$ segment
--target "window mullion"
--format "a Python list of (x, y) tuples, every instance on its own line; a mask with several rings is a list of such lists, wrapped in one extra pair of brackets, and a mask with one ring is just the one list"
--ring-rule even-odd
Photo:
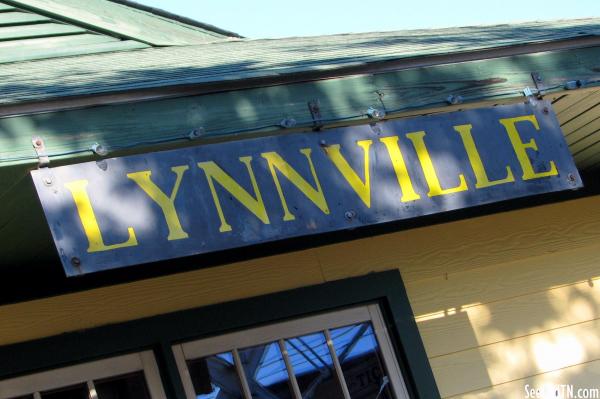
[(280, 339), (278, 342), (281, 353), (287, 370), (294, 397), (296, 399), (302, 399), (302, 397), (297, 380), (295, 376), (294, 372), (284, 340)]
[(329, 330), (325, 328), (324, 332), (329, 350), (331, 355), (334, 367), (336, 374), (344, 395), (344, 399), (351, 399), (349, 392), (338, 357), (337, 356)]
[(185, 359), (185, 355), (183, 349), (181, 345), (174, 345), (172, 348), (173, 353), (179, 373), (185, 392), (187, 399), (195, 399), (196, 395), (191, 376), (188, 366)]
[(87, 381), (87, 386), (89, 393), (89, 399), (98, 399), (97, 390), (96, 392), (95, 386), (92, 380), (88, 380), (90, 381)]
[(240, 381), (245, 399), (252, 399), (252, 397), (248, 382), (246, 377), (238, 350), (235, 347), (232, 351), (236, 368)]
[(391, 388), (399, 399), (405, 399), (410, 398), (403, 379), (401, 370), (394, 354), (394, 350), (381, 313), (377, 305), (369, 305), (369, 310), (371, 317), (371, 321), (375, 335), (377, 341), (386, 367), (390, 382)]

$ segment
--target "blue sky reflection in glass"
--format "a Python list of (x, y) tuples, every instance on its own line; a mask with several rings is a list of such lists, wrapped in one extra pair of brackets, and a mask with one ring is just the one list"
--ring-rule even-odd
[(331, 335), (336, 354), (339, 360), (350, 395), (353, 399), (368, 398), (387, 399), (393, 397), (390, 391), (389, 382), (380, 349), (371, 324), (366, 322), (332, 330)]
[(332, 399), (343, 399), (343, 394), (335, 373), (331, 356), (323, 333), (320, 332), (303, 336), (292, 338), (285, 341), (289, 356), (297, 379), (301, 394), (303, 398), (319, 399), (323, 398)]
[(293, 397), (286, 366), (277, 342), (273, 342), (267, 344), (241, 349), (239, 351), (241, 361), (251, 393), (253, 398), (260, 399), (292, 399)]

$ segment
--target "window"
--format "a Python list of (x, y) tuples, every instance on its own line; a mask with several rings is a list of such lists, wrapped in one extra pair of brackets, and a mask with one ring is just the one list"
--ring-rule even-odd
[(175, 356), (188, 399), (231, 399), (235, 398), (282, 399), (394, 399), (406, 399), (408, 395), (383, 319), (376, 304), (294, 320), (173, 346)]
[[(333, 398), (406, 399), (409, 392), (411, 398), (441, 398), (399, 273), (394, 270), (218, 304), (64, 334), (19, 344), (0, 346), (0, 399), (60, 399), (85, 397), (94, 399), (163, 398), (198, 398), (203, 399), (248, 398), (318, 399), (322, 397)], [(153, 354), (159, 357), (160, 377)], [(82, 359), (95, 359), (84, 364)], [(385, 323), (381, 313), (385, 309)], [(151, 347), (154, 351), (142, 352)]]
[(162, 386), (154, 357), (152, 351), (146, 351), (87, 363), (48, 371), (7, 380), (0, 381), (0, 399), (136, 399), (166, 399)]

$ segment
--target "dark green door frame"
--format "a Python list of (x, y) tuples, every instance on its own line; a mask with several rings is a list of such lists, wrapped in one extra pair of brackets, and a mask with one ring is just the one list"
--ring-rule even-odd
[(0, 379), (126, 353), (149, 349), (154, 350), (168, 397), (185, 398), (183, 389), (171, 348), (173, 344), (307, 315), (368, 303), (379, 303), (411, 397), (428, 399), (440, 397), (399, 271), (388, 271), (282, 292), (143, 319), (6, 346), (0, 348)]

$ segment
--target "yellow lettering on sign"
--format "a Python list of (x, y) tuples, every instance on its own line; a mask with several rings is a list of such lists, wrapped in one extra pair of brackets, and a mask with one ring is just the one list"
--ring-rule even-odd
[(469, 159), (469, 161), (473, 169), (476, 179), (476, 183), (475, 187), (478, 189), (516, 181), (515, 180), (510, 166), (506, 166), (507, 176), (502, 179), (490, 181), (474, 141), (471, 132), (472, 128), (471, 124), (454, 126), (455, 131), (457, 131), (461, 137)]
[(180, 222), (174, 203), (177, 196), (183, 175), (189, 168), (187, 165), (183, 165), (170, 168), (176, 175), (176, 180), (172, 189), (169, 198), (151, 179), (151, 170), (132, 173), (127, 174), (127, 177), (137, 183), (147, 195), (159, 205), (162, 211), (169, 230), (168, 241), (188, 238), (188, 234), (183, 229)]
[(415, 192), (403, 157), (398, 143), (399, 137), (397, 136), (391, 136), (389, 137), (380, 138), (380, 140), (386, 147), (392, 163), (402, 193), (401, 202), (407, 202), (420, 199), (420, 195)]
[(364, 183), (355, 171), (349, 164), (345, 158), (341, 153), (339, 144), (332, 145), (325, 147), (326, 154), (334, 164), (367, 207), (370, 208), (371, 202), (370, 177), (369, 155), (369, 151), (372, 141), (370, 140), (363, 140), (355, 143), (364, 150)]
[(522, 180), (528, 180), (557, 175), (558, 172), (554, 161), (550, 161), (550, 170), (538, 173), (534, 171), (531, 161), (527, 153), (527, 149), (538, 150), (537, 144), (533, 138), (526, 143), (523, 143), (516, 126), (517, 122), (530, 122), (534, 126), (536, 130), (539, 130), (539, 124), (534, 114), (524, 116), (501, 119), (499, 121), (504, 127), (508, 135), (518, 160), (523, 170)]
[(221, 232), (227, 232), (232, 230), (231, 225), (227, 223), (217, 192), (216, 192), (213, 180), (217, 182), (243, 205), (265, 224), (271, 224), (251, 165), (252, 157), (246, 156), (238, 159), (246, 165), (254, 192), (255, 198), (251, 195), (213, 161), (198, 163), (198, 166), (205, 172), (209, 186), (221, 223), (219, 230)]
[(459, 174), (459, 185), (455, 187), (444, 189), (442, 188), (430, 156), (424, 141), (425, 132), (422, 131), (405, 134), (411, 140), (415, 148), (429, 188), (428, 196), (430, 197), (449, 194), (468, 190), (468, 188), (466, 181), (463, 174)]
[(313, 150), (306, 148), (299, 151), (307, 158), (312, 176), (315, 182), (316, 189), (314, 188), (276, 152), (270, 152), (262, 153), (261, 156), (266, 159), (280, 198), (284, 212), (283, 220), (288, 221), (295, 220), (295, 216), (289, 211), (287, 204), (276, 170), (277, 169), (324, 213), (329, 215), (329, 209), (325, 198), (313, 164), (310, 155)]
[(101, 231), (96, 218), (89, 196), (86, 189), (88, 185), (88, 180), (79, 180), (64, 184), (65, 187), (71, 192), (86, 236), (89, 242), (88, 253), (98, 252), (112, 250), (120, 248), (129, 247), (138, 245), (133, 227), (128, 227), (128, 240), (122, 243), (107, 245), (104, 242)]

